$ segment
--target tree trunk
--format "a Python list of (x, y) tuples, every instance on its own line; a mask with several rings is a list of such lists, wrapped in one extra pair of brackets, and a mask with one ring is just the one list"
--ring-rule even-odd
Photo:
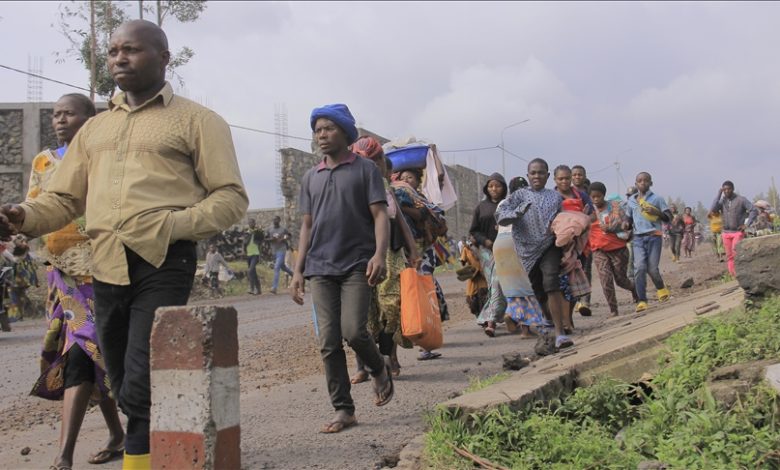
[(138, 2), (139, 6), (139, 19), (142, 19), (143, 21), (143, 0), (139, 0)]
[(157, 23), (160, 28), (162, 26), (163, 18), (161, 0), (157, 0), (156, 4), (157, 8)]
[(106, 16), (105, 20), (106, 32), (106, 41), (107, 43), (113, 31), (112, 18), (113, 14), (112, 13), (112, 9), (111, 0), (106, 0), (106, 10), (105, 12)]
[(90, 99), (94, 102), (95, 98), (96, 82), (97, 78), (96, 61), (96, 49), (95, 6), (95, 0), (90, 0), (90, 28), (91, 32), (90, 51)]

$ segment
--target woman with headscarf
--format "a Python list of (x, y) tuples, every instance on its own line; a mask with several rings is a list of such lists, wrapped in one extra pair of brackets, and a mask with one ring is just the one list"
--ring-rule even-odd
[(496, 323), (502, 321), (506, 310), (506, 301), (499, 282), (494, 270), (495, 264), (493, 253), (493, 247), (498, 231), (495, 216), (496, 207), (507, 195), (507, 185), (503, 176), (498, 173), (493, 173), (483, 187), (484, 197), (474, 210), (472, 221), (469, 232), (476, 241), (482, 265), (483, 274), (488, 283), (489, 290), (487, 300), (480, 313), (477, 322), (483, 329), (486, 335), (490, 337), (495, 337)]
[[(402, 336), (400, 324), (400, 313), (401, 297), (400, 272), (408, 266), (416, 267), (420, 261), (413, 236), (404, 218), (399, 215), (398, 206), (389, 183), (392, 162), (386, 157), (379, 142), (371, 136), (362, 136), (351, 147), (352, 152), (375, 163), (385, 179), (385, 184), (391, 237), (386, 259), (387, 277), (374, 288), (368, 316), (368, 329), (379, 345), (380, 352), (391, 359), (391, 373), (395, 376), (400, 375), (400, 366), (397, 356), (397, 348), (399, 344), (406, 348), (411, 348), (412, 344)], [(364, 364), (357, 357), (357, 371), (351, 378), (351, 383), (355, 384), (367, 381), (369, 377), (369, 371), (365, 369)]]
[[(41, 373), (30, 394), (52, 400), (63, 400), (60, 450), (51, 469), (64, 470), (72, 467), (75, 445), (89, 402), (94, 399), (98, 402), (109, 431), (109, 439), (102, 449), (88, 459), (90, 463), (100, 464), (122, 456), (124, 449), (124, 432), (118, 415), (115, 401), (109, 395), (109, 383), (102, 355), (98, 345), (95, 323), (91, 265), (91, 244), (85, 232), (85, 219), (81, 217), (65, 227), (42, 238), (44, 246), (39, 252), (46, 259), (48, 287), (47, 309), (48, 329), (45, 335), (41, 357)], [(28, 199), (34, 198), (44, 191), (63, 158), (67, 158), (66, 149), (82, 125), (96, 113), (94, 105), (85, 95), (69, 94), (60, 98), (54, 106), (52, 122), (60, 147), (55, 150), (45, 149), (33, 159), (29, 186)]]
[[(418, 268), (418, 273), (432, 276), (439, 261), (436, 251), (437, 238), (446, 232), (446, 223), (443, 216), (443, 212), (439, 207), (432, 203), (419, 191), (423, 178), (423, 171), (419, 169), (406, 169), (393, 175), (392, 185), (397, 202), (413, 234), (418, 250), (421, 255), (421, 262)], [(442, 322), (449, 319), (449, 313), (442, 289), (435, 277), (433, 277)], [(422, 350), (418, 360), (427, 360), (439, 358), (442, 354), (432, 351)]]

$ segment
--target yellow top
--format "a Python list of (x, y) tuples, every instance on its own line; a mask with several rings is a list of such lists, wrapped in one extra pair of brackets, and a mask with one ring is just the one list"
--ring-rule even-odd
[[(85, 222), (83, 216), (69, 223), (64, 227), (42, 238), (43, 245), (39, 250), (39, 254), (43, 257), (52, 265), (70, 276), (87, 277), (91, 275), (91, 249), (89, 237), (85, 234)], [(52, 176), (62, 160), (55, 155), (52, 151), (47, 149), (39, 153), (33, 160), (27, 198), (34, 199), (47, 189)]]
[(75, 136), (46, 191), (22, 203), (27, 214), (21, 231), (32, 236), (39, 236), (61, 228), (82, 214), (86, 214), (86, 233), (92, 241), (92, 264), (94, 277), (103, 282), (119, 285), (129, 285), (129, 279), (124, 246), (128, 247), (157, 268), (164, 262), (169, 244), (179, 240), (196, 240), (211, 237), (241, 219), (249, 203), (241, 178), (228, 124), (212, 110), (174, 94), (168, 82), (162, 90), (141, 106), (131, 110), (124, 93), (117, 94), (109, 104), (109, 110), (89, 120)]
[(722, 232), (722, 218), (720, 214), (710, 214), (708, 216), (710, 225), (710, 229), (712, 233), (718, 233)]

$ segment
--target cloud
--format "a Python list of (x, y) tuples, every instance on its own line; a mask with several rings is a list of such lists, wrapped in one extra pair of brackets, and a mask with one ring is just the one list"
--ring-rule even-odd
[[(508, 125), (533, 117), (521, 131), (525, 134), (540, 136), (551, 136), (567, 132), (577, 123), (572, 109), (576, 101), (563, 81), (535, 57), (530, 57), (520, 66), (504, 65), (498, 66), (474, 65), (452, 73), (448, 91), (430, 100), (418, 115), (413, 118), (411, 128), (420, 134), (441, 141), (447, 141), (449, 146), (474, 146), (475, 141), (487, 144), (499, 144), (502, 129)], [(483, 140), (486, 135), (492, 136), (488, 141)]]
[[(435, 141), (443, 150), (498, 145), (503, 127), (529, 117), (532, 121), (504, 132), (507, 148), (525, 157), (543, 156), (553, 163), (581, 163), (594, 172), (619, 159), (627, 180), (642, 169), (653, 172), (660, 193), (702, 201), (726, 177), (738, 180), (748, 193), (765, 191), (771, 172), (777, 173), (780, 143), (775, 137), (780, 120), (780, 64), (773, 60), (780, 33), (776, 25), (780, 2), (626, 2), (620, 3), (488, 2), (209, 2), (201, 20), (189, 24), (167, 23), (166, 29), (174, 49), (186, 44), (196, 51), (193, 61), (181, 70), (188, 96), (217, 110), (229, 123), (274, 130), (274, 103), (287, 103), (289, 134), (308, 137), (308, 112), (327, 102), (347, 102), (360, 124), (389, 138), (411, 135)], [(54, 64), (50, 52), (63, 49), (62, 37), (48, 25), (56, 20), (57, 3), (19, 2), (5, 4), (0, 25), (0, 42), (24, 45), (6, 50), (2, 63), (24, 69), (28, 55), (45, 57), (44, 75), (83, 85), (88, 72), (79, 63)], [(275, 206), (274, 137), (233, 129), (233, 136), (253, 208)], [(452, 163), (471, 164), (487, 174), (501, 168), (500, 150), (445, 155)], [(2, 70), (1, 101), (25, 101), (26, 77)], [(44, 82), (44, 100), (53, 100), (72, 89)], [(524, 162), (507, 157), (507, 174), (523, 174)], [(593, 175), (616, 183), (614, 169)], [(308, 143), (290, 140), (288, 144), (308, 149)]]

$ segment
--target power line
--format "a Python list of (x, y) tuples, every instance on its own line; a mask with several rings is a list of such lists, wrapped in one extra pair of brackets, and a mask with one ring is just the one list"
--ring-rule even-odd
[(306, 138), (274, 132), (253, 128), (231, 124), (228, 126), (235, 128), (249, 131), (264, 134), (278, 136), (283, 137), (305, 141), (310, 141), (313, 139), (310, 137)]
[(501, 147), (497, 145), (495, 146), (489, 147), (485, 147), (466, 149), (444, 150), (438, 150), (439, 153), (454, 153), (465, 152), (476, 151), (487, 150), (498, 149)]
[(464, 149), (444, 150), (437, 150), (441, 153), (451, 153), (468, 152), (488, 150), (502, 149), (508, 154), (514, 157), (523, 161), (528, 162), (528, 160), (504, 148), (500, 145), (496, 145), (491, 147), (485, 147)]
[[(311, 137), (303, 137), (291, 135), (238, 125), (227, 123), (230, 127), (234, 128), (262, 134), (289, 138), (304, 141), (312, 141)], [(29, 72), (12, 67), (0, 64), (0, 68), (6, 69), (45, 80), (85, 91), (90, 92), (90, 89)], [(456, 153), (499, 149), (503, 148), (499, 145), (489, 147), (484, 147), (465, 149), (443, 150), (439, 150), (440, 153)], [(504, 151), (514, 157), (526, 162), (528, 162), (528, 160), (504, 148)]]
[[(80, 86), (65, 82), (22, 70), (12, 67), (0, 64), (0, 68), (2, 68), (40, 79), (52, 82), (73, 88), (89, 92), (92, 90)], [(311, 137), (307, 138), (295, 136), (274, 132), (242, 126), (231, 124), (228, 126), (235, 128), (263, 134), (285, 137), (305, 141), (310, 141)], [(108, 96), (102, 95), (100, 95), (106, 97)]]
[(44, 80), (56, 83), (78, 89), (89, 92), (92, 90), (82, 87), (50, 78), (40, 75), (18, 69), (8, 66), (0, 64), (0, 68), (6, 69)]
[(607, 170), (615, 166), (615, 163), (611, 163), (611, 164), (598, 170), (588, 172), (590, 173), (588, 174), (596, 174)]
[(505, 152), (511, 156), (512, 156), (525, 162), (529, 162), (530, 161), (512, 152), (501, 146), (497, 146), (500, 148)]

